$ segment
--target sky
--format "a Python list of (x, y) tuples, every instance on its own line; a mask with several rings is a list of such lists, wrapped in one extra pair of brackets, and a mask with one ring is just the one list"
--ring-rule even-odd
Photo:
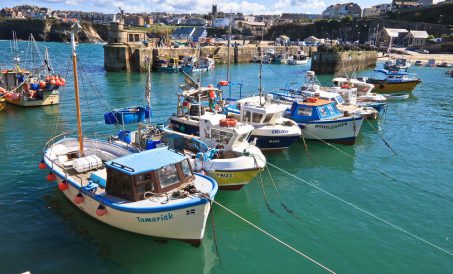
[[(279, 14), (283, 12), (296, 13), (321, 13), (327, 7), (333, 4), (351, 2), (346, 0), (1, 0), (0, 7), (12, 7), (18, 5), (27, 4), (62, 10), (97, 11), (107, 13), (114, 13), (118, 11), (119, 6), (127, 13), (142, 12), (152, 12), (163, 11), (173, 13), (209, 13), (213, 4), (217, 4), (218, 11), (222, 11), (227, 12), (231, 11), (236, 12), (241, 12), (245, 14)], [(376, 1), (370, 0), (356, 0), (354, 2), (359, 4), (362, 9), (374, 5), (385, 3), (391, 3), (391, 0)]]

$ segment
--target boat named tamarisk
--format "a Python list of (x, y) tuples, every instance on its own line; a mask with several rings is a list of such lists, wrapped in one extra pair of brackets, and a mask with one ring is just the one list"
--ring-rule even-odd
[[(78, 137), (73, 139), (62, 134), (49, 140), (44, 149), (44, 158), (39, 168), (49, 168), (51, 171), (47, 177), (49, 181), (58, 181), (58, 187), (68, 199), (74, 205), (90, 216), (104, 223), (123, 230), (150, 236), (188, 241), (194, 244), (199, 244), (204, 235), (206, 222), (210, 209), (210, 203), (214, 198), (218, 188), (217, 183), (213, 179), (203, 175), (194, 174), (189, 159), (185, 156), (165, 148), (160, 148), (136, 153), (112, 142), (107, 142), (83, 137), (77, 75), (74, 71), (75, 100), (76, 106)], [(76, 53), (74, 37), (81, 28), (76, 22), (72, 28), (71, 34), (73, 63), (76, 69)]]

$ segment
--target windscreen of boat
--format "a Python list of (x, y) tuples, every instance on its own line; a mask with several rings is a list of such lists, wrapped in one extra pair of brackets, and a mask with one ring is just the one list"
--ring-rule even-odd
[(193, 175), (190, 165), (188, 161), (188, 159), (187, 159), (183, 161), (182, 160), (181, 165), (182, 171), (185, 178), (188, 178), (193, 176)]
[(217, 129), (212, 129), (211, 132), (211, 140), (220, 144), (228, 144), (233, 136), (233, 133), (228, 131), (225, 131)]
[(158, 170), (158, 172), (161, 188), (165, 188), (169, 186), (174, 185), (179, 183), (179, 179), (176, 167), (175, 165), (168, 165)]
[(267, 115), (266, 113), (265, 120), (264, 118), (263, 123), (270, 123), (274, 115), (274, 113), (268, 113)]

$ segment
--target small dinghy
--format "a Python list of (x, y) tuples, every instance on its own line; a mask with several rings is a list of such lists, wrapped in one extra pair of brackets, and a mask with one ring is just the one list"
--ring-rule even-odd
[(407, 93), (395, 93), (393, 94), (384, 94), (384, 96), (385, 96), (387, 100), (397, 101), (398, 100), (405, 100), (409, 98), (409, 94)]

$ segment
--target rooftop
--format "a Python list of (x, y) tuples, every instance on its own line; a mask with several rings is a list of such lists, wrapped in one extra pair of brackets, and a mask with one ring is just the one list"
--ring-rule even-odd
[(130, 175), (134, 175), (146, 172), (160, 169), (163, 167), (180, 162), (187, 158), (186, 156), (182, 155), (170, 150), (166, 147), (158, 148), (144, 151), (139, 153), (135, 153), (121, 157), (105, 163), (106, 167), (114, 169), (126, 174)]

